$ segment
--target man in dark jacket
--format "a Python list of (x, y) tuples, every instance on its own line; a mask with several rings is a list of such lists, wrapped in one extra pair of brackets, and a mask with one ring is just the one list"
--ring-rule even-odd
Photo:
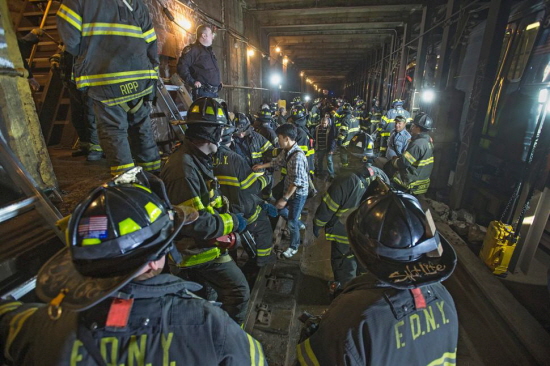
[(98, 365), (123, 364), (256, 365), (264, 365), (264, 358), (260, 344), (246, 333), (219, 308), (193, 294), (200, 286), (168, 274), (161, 274), (167, 253), (172, 252), (172, 241), (182, 228), (197, 219), (197, 212), (189, 207), (173, 208), (163, 193), (162, 182), (153, 176), (145, 177), (139, 167), (127, 173), (119, 183), (115, 180), (94, 190), (74, 211), (68, 223), (69, 246), (54, 256), (40, 271), (37, 278), (37, 296), (47, 304), (23, 304), (18, 301), (9, 300), (0, 302), (0, 341), (3, 346), (0, 363), (10, 365)]
[(178, 268), (174, 268), (174, 272), (211, 286), (217, 293), (223, 309), (239, 324), (243, 322), (250, 294), (248, 285), (242, 272), (228, 254), (228, 250), (235, 245), (234, 241), (226, 240), (228, 235), (234, 232), (241, 232), (246, 229), (247, 223), (242, 214), (231, 213), (219, 190), (219, 183), (214, 174), (212, 156), (216, 153), (221, 137), (223, 127), (229, 124), (226, 106), (211, 98), (198, 98), (189, 108), (186, 121), (187, 125), (186, 136), (181, 146), (169, 159), (161, 172), (161, 178), (165, 182), (169, 199), (178, 205), (188, 205), (198, 210), (199, 214), (197, 221), (184, 230), (187, 237), (177, 241), (176, 246), (183, 257), (176, 264)]
[(150, 101), (155, 91), (159, 61), (156, 36), (148, 9), (142, 0), (133, 0), (132, 4), (107, 0), (86, 1), (82, 0), (64, 0), (57, 14), (57, 26), (67, 51), (76, 58), (73, 70), (76, 87), (81, 90), (87, 90), (88, 97), (92, 99), (101, 144), (109, 164), (112, 175), (117, 175), (134, 167), (134, 160), (147, 171), (160, 171), (161, 161), (151, 128), (150, 111)]
[(315, 175), (318, 177), (325, 175), (324, 166), (324, 161), (326, 157), (326, 163), (329, 181), (334, 178), (333, 155), (336, 148), (336, 143), (334, 126), (332, 125), (328, 116), (325, 116), (317, 127), (316, 126), (314, 135), (316, 156)]
[(300, 365), (347, 365), (351, 366), (378, 365), (455, 365), (459, 326), (456, 309), (451, 295), (440, 282), (448, 278), (456, 267), (456, 255), (452, 247), (439, 236), (430, 214), (424, 213), (416, 197), (401, 192), (387, 191), (370, 197), (347, 218), (346, 225), (352, 251), (363, 266), (368, 269), (368, 274), (362, 275), (349, 282), (342, 293), (331, 304), (328, 310), (322, 317), (317, 331), (309, 338), (297, 346), (297, 357)]
[(430, 184), (430, 176), (434, 165), (433, 142), (429, 134), (433, 127), (433, 121), (430, 116), (424, 113), (419, 113), (415, 118), (411, 126), (411, 133), (412, 137), (405, 153), (401, 156), (392, 158), (392, 166), (398, 170), (393, 177), (393, 181), (402, 189), (407, 189), (411, 194), (420, 195), (426, 193)]
[(214, 35), (211, 28), (206, 25), (199, 25), (196, 31), (196, 42), (185, 47), (179, 60), (177, 66), (177, 72), (187, 85), (192, 86), (192, 96), (194, 100), (200, 97), (218, 97), (218, 92), (222, 87), (221, 79), (217, 59), (213, 51), (212, 46)]
[(374, 156), (374, 143), (368, 134), (361, 133), (353, 137), (346, 149), (350, 156), (350, 162), (349, 169), (343, 169), (336, 177), (325, 194), (315, 213), (313, 233), (318, 238), (321, 228), (325, 227), (325, 238), (331, 242), (331, 263), (335, 282), (330, 286), (336, 296), (348, 281), (365, 272), (358, 264), (349, 246), (349, 241), (344, 223), (340, 221), (342, 216), (347, 212), (356, 208), (360, 203), (371, 183), (379, 176), (388, 185), (389, 180), (385, 173), (379, 169), (371, 165), (370, 161)]

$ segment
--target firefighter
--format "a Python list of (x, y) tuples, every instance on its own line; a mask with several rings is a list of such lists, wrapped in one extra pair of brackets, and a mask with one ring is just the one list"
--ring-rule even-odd
[(370, 111), (369, 112), (370, 132), (371, 134), (375, 133), (378, 129), (382, 116), (382, 111), (379, 105), (379, 100), (375, 97), (372, 102)]
[(302, 100), (300, 96), (295, 96), (297, 97), (294, 97), (292, 102), (291, 103), (291, 107), (296, 107), (294, 106), (302, 105)]
[(179, 149), (171, 155), (161, 172), (161, 177), (165, 183), (170, 200), (178, 205), (189, 205), (199, 210), (199, 219), (184, 233), (190, 237), (177, 241), (176, 245), (182, 256), (173, 269), (175, 273), (210, 285), (217, 293), (223, 309), (239, 324), (243, 322), (250, 294), (248, 285), (242, 272), (228, 254), (228, 250), (236, 243), (232, 240), (227, 240), (226, 235), (246, 230), (247, 223), (243, 215), (228, 212), (228, 207), (220, 192), (218, 180), (214, 177), (212, 156), (216, 153), (221, 137), (223, 127), (229, 124), (226, 106), (213, 98), (203, 97), (193, 102), (189, 108), (186, 123), (187, 127), (185, 139)]
[(233, 151), (229, 147), (232, 141), (232, 136), (235, 130), (234, 125), (223, 129), (221, 143), (214, 157), (214, 173), (220, 185), (221, 192), (228, 199), (231, 206), (231, 212), (242, 213), (247, 221), (247, 228), (254, 237), (257, 246), (256, 250), (257, 254), (255, 262), (260, 267), (275, 261), (275, 256), (272, 252), (273, 240), (273, 231), (267, 215), (278, 216), (275, 207), (266, 203), (260, 198), (262, 190), (271, 183), (271, 177), (262, 173), (254, 173), (243, 157)]
[(255, 131), (267, 139), (273, 146), (277, 146), (277, 136), (271, 126), (273, 122), (273, 115), (269, 109), (261, 109), (257, 114), (254, 123), (254, 131)]
[[(304, 108), (301, 104), (296, 106), (292, 109), (290, 118), (289, 119), (297, 128), (297, 133), (296, 142), (305, 154), (308, 162), (309, 172), (312, 176), (314, 173), (314, 157), (315, 151), (312, 144), (312, 139), (310, 136), (306, 126), (307, 124), (307, 119), (305, 107)], [(281, 171), (284, 175), (285, 172), (282, 168)]]
[(412, 121), (410, 114), (407, 110), (403, 109), (403, 101), (399, 99), (395, 99), (393, 103), (393, 108), (388, 111), (385, 116), (383, 116), (381, 121), (379, 125), (380, 147), (380, 151), (381, 155), (385, 155), (387, 150), (388, 142), (391, 133), (395, 128), (395, 119), (397, 116), (401, 116), (405, 118), (406, 125)]
[(392, 165), (397, 171), (393, 177), (393, 182), (397, 184), (399, 188), (404, 189), (415, 195), (422, 195), (426, 193), (430, 184), (430, 177), (434, 164), (433, 145), (433, 141), (429, 134), (433, 127), (433, 121), (429, 115), (422, 112), (417, 115), (412, 123), (410, 132), (412, 137), (404, 154), (400, 156), (393, 156)]
[(154, 96), (158, 72), (159, 58), (157, 50), (157, 39), (148, 10), (142, 0), (133, 0), (132, 4), (107, 0), (88, 1), (78, 0), (64, 0), (57, 13), (57, 26), (67, 51), (77, 59), (73, 69), (76, 86), (79, 90), (87, 90), (88, 97), (92, 99), (101, 144), (109, 164), (112, 175), (117, 175), (135, 166), (134, 160), (147, 171), (160, 171), (161, 161), (151, 127), (149, 100)]
[(197, 212), (189, 207), (173, 208), (163, 195), (162, 182), (152, 175), (144, 176), (141, 168), (137, 167), (132, 170), (136, 175), (125, 177), (122, 184), (110, 182), (96, 189), (76, 207), (68, 222), (67, 236), (69, 245), (47, 262), (38, 273), (36, 288), (37, 296), (47, 304), (26, 304), (13, 300), (6, 300), (0, 303), (0, 341), (7, 352), (2, 352), (2, 364), (15, 365), (61, 365), (156, 364), (162, 361), (166, 364), (216, 365), (232, 360), (231, 365), (264, 365), (262, 349), (258, 342), (245, 332), (219, 308), (193, 294), (201, 286), (161, 272), (165, 263), (166, 254), (172, 251), (174, 237), (197, 217)]
[(342, 116), (339, 120), (339, 126), (337, 125), (338, 134), (337, 141), (340, 146), (344, 148), (340, 150), (341, 166), (345, 168), (348, 166), (348, 154), (345, 148), (348, 146), (351, 140), (359, 131), (359, 124), (357, 119), (353, 116), (352, 111), (352, 106), (348, 103), (344, 103), (342, 110)]
[(364, 273), (364, 269), (359, 266), (350, 250), (348, 237), (344, 225), (339, 218), (348, 211), (357, 208), (370, 185), (378, 176), (389, 185), (389, 179), (383, 171), (371, 165), (369, 161), (374, 157), (372, 138), (367, 134), (361, 133), (354, 136), (346, 149), (350, 155), (350, 164), (349, 169), (344, 169), (338, 174), (329, 187), (315, 213), (313, 233), (318, 238), (321, 228), (325, 227), (325, 238), (331, 242), (331, 262), (335, 284), (333, 291), (337, 290), (359, 274)]
[(322, 117), (321, 110), (321, 98), (316, 98), (314, 101), (312, 108), (310, 112), (308, 122), (307, 120), (307, 125), (310, 135), (313, 136), (315, 135), (315, 129), (320, 122)]
[(368, 116), (366, 112), (365, 106), (365, 102), (360, 99), (356, 101), (356, 105), (353, 112), (353, 115), (357, 120), (361, 131), (369, 134), (370, 130), (368, 123)]
[(451, 295), (441, 283), (451, 275), (456, 265), (456, 255), (452, 247), (440, 237), (430, 216), (426, 215), (415, 197), (401, 192), (389, 191), (384, 194), (372, 196), (348, 217), (346, 224), (351, 248), (357, 259), (369, 272), (350, 281), (321, 319), (317, 331), (309, 338), (297, 346), (297, 357), (300, 365), (456, 365), (459, 323), (456, 309)]

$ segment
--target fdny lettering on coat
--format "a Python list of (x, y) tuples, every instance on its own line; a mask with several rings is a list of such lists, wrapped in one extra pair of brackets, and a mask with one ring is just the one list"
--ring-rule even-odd
[[(444, 310), (445, 302), (443, 301), (436, 301), (435, 311), (433, 306), (429, 305), (424, 309), (415, 313), (404, 319), (398, 322), (394, 326), (395, 339), (397, 350), (407, 346), (405, 339), (411, 339), (413, 341), (450, 323), (450, 321), (447, 317)], [(411, 337), (409, 338), (407, 333), (409, 333)]]
[[(153, 365), (152, 361), (159, 365), (158, 361), (162, 360), (161, 366), (175, 366), (176, 362), (170, 360), (169, 353), (173, 338), (173, 332), (160, 335), (160, 344), (162, 351), (161, 355), (158, 349), (158, 341), (153, 340), (151, 335), (146, 334), (130, 336), (128, 343), (122, 339), (114, 337), (102, 337), (97, 345), (101, 355), (105, 362), (109, 366), (149, 366)], [(79, 366), (83, 360), (84, 355), (88, 353), (80, 340), (75, 340), (71, 351), (70, 366)]]
[(215, 156), (213, 158), (213, 164), (214, 166), (223, 165), (227, 165), (229, 164), (228, 160), (228, 156), (226, 155), (224, 156), (219, 157)]

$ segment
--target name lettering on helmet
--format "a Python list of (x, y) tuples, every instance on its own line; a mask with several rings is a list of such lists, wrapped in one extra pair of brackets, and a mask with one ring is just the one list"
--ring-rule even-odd
[(393, 280), (394, 283), (409, 281), (415, 282), (417, 278), (421, 278), (428, 275), (434, 275), (440, 272), (445, 271), (446, 267), (445, 265), (437, 264), (437, 265), (430, 262), (426, 263), (418, 262), (414, 266), (406, 265), (404, 272), (396, 271), (389, 275), (389, 278)]
[[(433, 306), (429, 305), (424, 309), (411, 314), (407, 319), (401, 320), (394, 325), (395, 341), (395, 345), (396, 349), (400, 349), (406, 347), (407, 343), (404, 338), (412, 340), (413, 342), (422, 337), (450, 323), (450, 320), (446, 317), (444, 309), (445, 303), (444, 301), (435, 301), (436, 306), (439, 311), (435, 311)], [(410, 334), (410, 338), (405, 336)]]
[(123, 95), (133, 94), (133, 93), (137, 92), (139, 84), (135, 81), (129, 83), (120, 85), (120, 89)]
[[(142, 366), (150, 366), (154, 364), (146, 361), (151, 361), (156, 364), (161, 359), (159, 352), (161, 347), (162, 351), (162, 366), (175, 366), (176, 362), (170, 360), (170, 356), (169, 352), (173, 338), (173, 332), (154, 336), (146, 334), (138, 335), (132, 335), (127, 342), (115, 337), (107, 337), (101, 338), (98, 344), (101, 356), (107, 365), (120, 366), (131, 366), (135, 365)], [(74, 340), (70, 358), (70, 366), (79, 366), (87, 353), (86, 349), (80, 340)], [(92, 359), (89, 354), (87, 360)], [(158, 352), (150, 352), (155, 349)]]

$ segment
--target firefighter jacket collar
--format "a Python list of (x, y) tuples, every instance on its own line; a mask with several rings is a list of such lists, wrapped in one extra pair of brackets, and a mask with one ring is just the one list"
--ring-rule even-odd
[(125, 294), (130, 295), (134, 298), (139, 299), (162, 297), (169, 294), (195, 292), (201, 289), (203, 287), (195, 282), (185, 281), (175, 276), (168, 274), (161, 274), (143, 281), (133, 281), (129, 283), (119, 291)]
[(213, 180), (215, 179), (212, 171), (213, 167), (212, 162), (212, 156), (208, 155), (203, 152), (194, 144), (190, 140), (186, 138), (183, 143), (183, 150), (185, 154), (189, 154), (195, 162), (198, 168), (204, 176), (208, 177)]

